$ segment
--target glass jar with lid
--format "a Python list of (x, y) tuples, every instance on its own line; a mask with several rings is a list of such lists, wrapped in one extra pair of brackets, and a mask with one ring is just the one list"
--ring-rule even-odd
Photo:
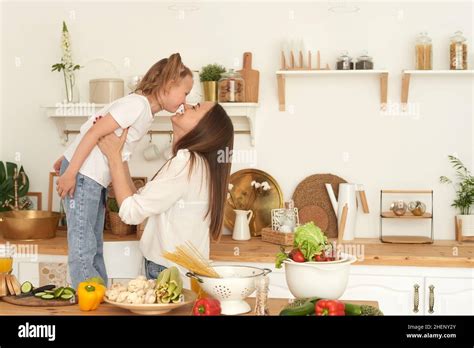
[(353, 70), (354, 68), (354, 63), (352, 62), (352, 58), (349, 56), (347, 51), (343, 51), (341, 55), (338, 58), (336, 66), (337, 70)]
[(218, 102), (245, 102), (245, 82), (241, 75), (233, 69), (229, 69), (229, 71), (221, 74), (221, 78), (218, 82)]
[(451, 37), (450, 46), (450, 70), (467, 70), (468, 63), (467, 62), (467, 54), (468, 56), (466, 39), (463, 35), (462, 31), (456, 31), (453, 37)]
[(364, 51), (362, 55), (357, 58), (357, 63), (356, 61), (355, 68), (358, 70), (369, 70), (373, 69), (374, 64), (373, 63), (373, 58), (368, 55), (367, 51)]
[(426, 32), (421, 32), (418, 36), (416, 40), (416, 70), (432, 70), (432, 39), (428, 36)]

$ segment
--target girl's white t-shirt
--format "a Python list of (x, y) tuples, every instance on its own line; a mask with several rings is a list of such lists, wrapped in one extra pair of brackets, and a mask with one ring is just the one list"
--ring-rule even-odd
[[(120, 136), (125, 128), (130, 127), (128, 133), (127, 138), (122, 151), (122, 161), (129, 161), (134, 148), (139, 141), (149, 130), (153, 122), (153, 116), (150, 105), (146, 97), (134, 93), (118, 99), (107, 105), (87, 120), (81, 127), (78, 135), (64, 153), (65, 158), (70, 162), (79, 144), (87, 132), (93, 125), (95, 118), (100, 115), (104, 116), (109, 112), (120, 126), (115, 132), (116, 136)], [(96, 144), (78, 172), (92, 179), (104, 187), (108, 187), (111, 181), (111, 177), (107, 159), (105, 155), (100, 150)]]

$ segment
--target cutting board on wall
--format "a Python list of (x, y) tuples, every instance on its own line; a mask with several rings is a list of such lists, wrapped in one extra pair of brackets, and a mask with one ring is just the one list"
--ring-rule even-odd
[(242, 76), (245, 82), (245, 101), (248, 102), (254, 102), (254, 103), (258, 102), (259, 90), (259, 71), (252, 69), (252, 52), (245, 52), (243, 58), (243, 69), (238, 71)]

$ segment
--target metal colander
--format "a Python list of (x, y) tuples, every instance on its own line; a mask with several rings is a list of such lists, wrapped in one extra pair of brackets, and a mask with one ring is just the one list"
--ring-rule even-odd
[(266, 268), (263, 269), (249, 266), (239, 266), (213, 265), (214, 270), (220, 275), (220, 278), (214, 278), (198, 275), (192, 272), (185, 273), (188, 277), (196, 279), (199, 283), (202, 289), (209, 295), (219, 300), (221, 304), (222, 314), (233, 315), (249, 312), (251, 309), (248, 303), (244, 300), (254, 292), (256, 288), (257, 277), (265, 276), (272, 271)]

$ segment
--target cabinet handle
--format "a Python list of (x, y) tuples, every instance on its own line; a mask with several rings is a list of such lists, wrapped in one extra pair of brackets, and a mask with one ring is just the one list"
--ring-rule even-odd
[(436, 288), (432, 285), (430, 285), (429, 288), (429, 309), (428, 311), (430, 314), (434, 313), (434, 306), (435, 302), (434, 293), (434, 288)]
[(414, 313), (418, 313), (419, 311), (419, 287), (421, 287), (417, 284), (415, 284), (414, 287), (414, 304), (413, 311)]

